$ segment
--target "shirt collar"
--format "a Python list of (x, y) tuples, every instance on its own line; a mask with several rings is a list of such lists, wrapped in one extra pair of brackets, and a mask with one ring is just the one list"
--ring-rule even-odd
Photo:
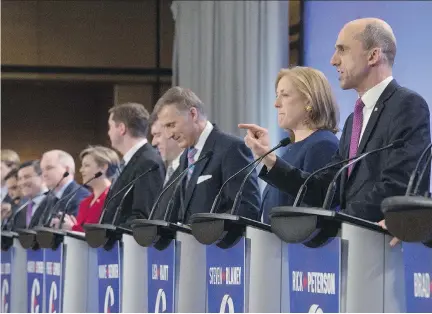
[(195, 161), (198, 160), (198, 159), (203, 148), (207, 139), (212, 131), (214, 127), (213, 126), (208, 120), (204, 129), (199, 137), (197, 142), (194, 146), (195, 149), (197, 149), (197, 153), (195, 154), (194, 159)]
[(71, 184), (73, 180), (71, 179), (61, 187), (60, 190), (59, 190), (54, 193), (57, 198), (58, 199), (62, 199), (60, 198), (64, 195), (63, 194), (67, 187)]
[(42, 201), (45, 197), (46, 195), (43, 193), (47, 191), (45, 191), (41, 194), (40, 194), (33, 198), (32, 201), (36, 206), (39, 206)]
[(381, 95), (390, 82), (393, 80), (393, 76), (389, 76), (381, 82), (376, 85), (364, 93), (365, 94), (361, 97), (362, 101), (367, 109), (372, 109), (375, 105)]
[(179, 154), (176, 158), (172, 160), (171, 164), (170, 164), (174, 171), (179, 167), (180, 163), (180, 159), (182, 155), (183, 152)]
[(147, 143), (147, 139), (145, 138), (144, 138), (133, 146), (133, 147), (129, 149), (129, 151), (124, 154), (123, 158), (125, 166), (126, 166), (136, 152), (143, 146)]

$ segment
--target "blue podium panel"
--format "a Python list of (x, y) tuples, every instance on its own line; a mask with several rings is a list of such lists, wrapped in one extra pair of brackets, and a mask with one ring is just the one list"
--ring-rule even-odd
[(49, 249), (45, 249), (45, 271), (44, 290), (45, 310), (50, 313), (58, 313), (62, 312), (63, 306), (62, 307), (63, 295), (63, 243), (61, 243), (59, 247), (55, 250)]
[(432, 249), (427, 247), (422, 244), (412, 243), (403, 243), (403, 254), (405, 270), (405, 282), (406, 304), (406, 310), (410, 313), (430, 313), (432, 310)]
[(153, 247), (149, 247), (148, 250), (148, 298), (149, 313), (161, 313), (165, 312), (174, 313), (175, 290), (175, 249), (176, 247), (174, 239), (166, 249), (159, 251)]
[(212, 313), (218, 312), (241, 313), (246, 312), (245, 301), (245, 275), (246, 253), (246, 240), (243, 236), (240, 241), (234, 246), (228, 249), (222, 249), (214, 245), (207, 246), (206, 251), (206, 273), (208, 281), (207, 286), (207, 312)]
[(43, 308), (44, 302), (44, 291), (43, 293), (45, 275), (44, 268), (44, 250), (41, 249), (37, 250), (27, 249), (27, 291), (28, 307), (27, 312), (32, 313), (41, 313), (47, 311)]
[(98, 272), (98, 309), (100, 313), (120, 313), (121, 309), (121, 248), (118, 240), (110, 250), (106, 250), (103, 248), (97, 248)]
[(335, 313), (340, 312), (340, 295), (341, 261), (341, 238), (333, 238), (330, 242), (321, 247), (315, 248), (309, 248), (301, 244), (288, 244), (288, 262), (290, 301), (290, 312), (294, 313), (298, 312), (307, 313), (326, 313), (331, 312)]
[(12, 281), (11, 283), (12, 265), (14, 248), (10, 247), (7, 251), (2, 251), (1, 254), (1, 313), (10, 313), (11, 311), (10, 305), (11, 303)]

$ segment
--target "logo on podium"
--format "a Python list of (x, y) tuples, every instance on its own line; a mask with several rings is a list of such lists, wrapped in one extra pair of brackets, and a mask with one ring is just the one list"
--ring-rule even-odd
[(175, 286), (175, 267), (176, 245), (175, 241), (172, 241), (168, 247), (160, 251), (152, 247), (148, 247), (148, 270), (148, 308), (151, 312), (154, 308), (154, 313), (161, 313), (166, 312), (173, 313), (175, 310), (174, 306)]
[(41, 292), (39, 280), (35, 278), (33, 281), (31, 291), (30, 305), (31, 307), (31, 313), (39, 313), (40, 307), (38, 299), (39, 295), (40, 297), (40, 292)]
[(51, 313), (56, 313), (55, 303), (53, 303), (57, 300), (58, 296), (58, 292), (56, 283), (53, 281), (51, 284), (49, 295), (48, 312)]
[(218, 312), (223, 313), (243, 313), (246, 311), (245, 302), (245, 262), (246, 248), (244, 236), (237, 244), (230, 248), (226, 249), (222, 249), (214, 245), (207, 246), (206, 251), (206, 274), (208, 279), (207, 286), (207, 312), (214, 313)]
[(9, 284), (8, 280), (4, 279), (2, 280), (1, 293), (1, 297), (2, 303), (1, 305), (2, 313), (8, 313), (9, 307)]
[(159, 289), (157, 295), (154, 312), (157, 313), (164, 313), (166, 310), (167, 306), (166, 295), (163, 289)]
[(104, 304), (104, 313), (111, 313), (111, 307), (114, 305), (115, 301), (114, 296), (114, 292), (111, 286), (108, 286), (106, 290)]
[(318, 306), (320, 305), (314, 304), (309, 308), (308, 314), (309, 313), (323, 313), (322, 309)]
[(98, 309), (99, 313), (119, 313), (121, 310), (120, 298), (121, 300), (121, 250), (118, 240), (111, 250), (106, 250), (103, 248), (97, 248), (98, 270)]
[(44, 257), (45, 255), (44, 250), (37, 250), (27, 249), (27, 289), (26, 293), (27, 295), (28, 305), (27, 312), (32, 313), (37, 313), (44, 312), (44, 305), (45, 299), (43, 293), (43, 289), (45, 282), (45, 270)]
[(225, 294), (222, 300), (219, 313), (235, 313), (234, 305), (233, 300), (228, 294)]

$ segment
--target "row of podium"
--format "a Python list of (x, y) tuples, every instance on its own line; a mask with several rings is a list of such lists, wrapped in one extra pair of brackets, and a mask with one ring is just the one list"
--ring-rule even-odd
[[(106, 225), (86, 225), (86, 233), (66, 232), (45, 228), (2, 233), (1, 276), (1, 312), (76, 312), (151, 312), (228, 312), (232, 313), (253, 312), (432, 312), (432, 250), (427, 243), (404, 243), (393, 248), (388, 245), (392, 237), (375, 224), (336, 212), (310, 208), (277, 208), (272, 211), (272, 226), (266, 225), (240, 217), (224, 214), (200, 214), (195, 216), (191, 227), (159, 221), (136, 220), (130, 230)], [(400, 211), (393, 217), (393, 223), (403, 215)]]

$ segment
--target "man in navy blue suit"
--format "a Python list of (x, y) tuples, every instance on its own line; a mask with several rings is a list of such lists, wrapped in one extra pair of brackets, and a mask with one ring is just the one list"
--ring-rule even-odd
[[(74, 179), (75, 171), (75, 163), (73, 157), (67, 152), (60, 150), (51, 150), (43, 154), (40, 165), (41, 167), (43, 179), (48, 189), (55, 189), (51, 195), (45, 198), (43, 206), (39, 206), (32, 218), (31, 227), (33, 227), (41, 221), (44, 225), (49, 225), (52, 217), (48, 214), (59, 215), (61, 211), (65, 211), (67, 214), (76, 216), (78, 211), (79, 205), (82, 200), (90, 195), (90, 192), (84, 187), (78, 190), (80, 186)], [(65, 172), (69, 172), (69, 175), (62, 179)], [(69, 195), (75, 191), (77, 191), (76, 195)], [(57, 212), (52, 212), (55, 206)], [(56, 187), (56, 186), (59, 181), (61, 183)]]
[[(338, 183), (340, 193), (336, 197), (344, 213), (375, 222), (379, 222), (384, 228), (383, 215), (380, 208), (381, 202), (387, 197), (405, 194), (410, 176), (421, 154), (431, 141), (430, 134), (429, 108), (425, 100), (415, 92), (398, 84), (392, 77), (392, 69), (396, 53), (396, 39), (390, 26), (382, 20), (373, 18), (367, 18), (352, 21), (344, 26), (337, 39), (334, 52), (330, 63), (337, 68), (341, 88), (345, 90), (354, 89), (359, 96), (354, 107), (354, 112), (347, 119), (341, 136), (338, 150), (332, 159), (331, 163), (340, 161), (368, 151), (383, 147), (397, 140), (403, 140), (404, 147), (385, 150), (363, 159), (344, 171)], [(272, 154), (264, 158), (266, 180), (282, 190), (291, 193), (296, 193), (309, 174), (302, 171)], [(313, 177), (308, 186), (304, 201), (312, 206), (322, 206), (329, 183), (340, 168), (334, 167)], [(247, 145), (260, 157), (268, 149), (266, 143), (268, 136), (267, 130), (257, 126), (250, 126), (245, 140)], [(421, 192), (429, 191), (429, 171), (421, 184)]]
[[(190, 90), (179, 87), (173, 87), (162, 96), (156, 105), (155, 109), (158, 119), (163, 126), (167, 136), (176, 140), (180, 147), (185, 149), (180, 159), (179, 169), (183, 170), (210, 151), (214, 154), (193, 167), (184, 178), (181, 190), (175, 196), (175, 204), (171, 221), (188, 223), (191, 216), (196, 213), (209, 212), (213, 201), (224, 181), (240, 169), (252, 161), (253, 157), (251, 151), (246, 146), (241, 139), (222, 132), (218, 127), (209, 122), (206, 116), (203, 104), (199, 98)], [(255, 220), (259, 220), (260, 196), (256, 172), (247, 181), (244, 189), (242, 201), (238, 208), (237, 214)], [(231, 210), (237, 192), (245, 175), (239, 175), (224, 187), (218, 212), (226, 212)]]

